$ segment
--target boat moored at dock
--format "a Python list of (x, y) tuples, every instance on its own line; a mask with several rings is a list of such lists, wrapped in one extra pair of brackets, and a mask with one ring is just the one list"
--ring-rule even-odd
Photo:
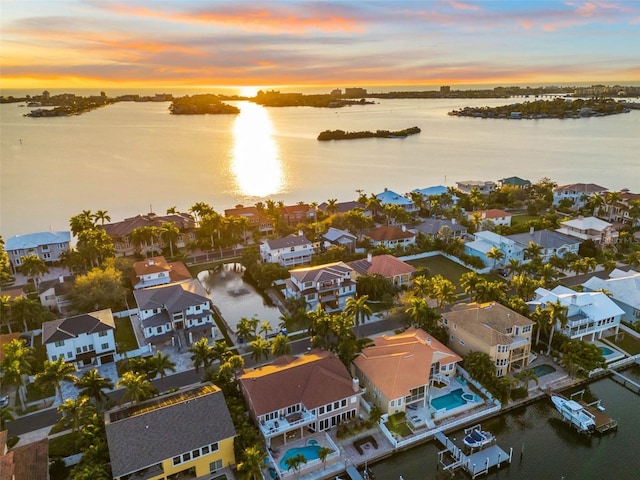
[(593, 414), (586, 410), (584, 406), (574, 400), (570, 400), (558, 395), (552, 395), (551, 399), (557, 411), (561, 414), (562, 418), (576, 428), (579, 432), (589, 434), (594, 432), (596, 428), (596, 424)]

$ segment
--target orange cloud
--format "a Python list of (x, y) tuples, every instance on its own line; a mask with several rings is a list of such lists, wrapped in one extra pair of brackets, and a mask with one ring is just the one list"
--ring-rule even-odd
[(481, 9), (478, 5), (474, 5), (454, 0), (449, 0), (449, 4), (456, 9), (461, 10), (468, 10), (477, 11)]

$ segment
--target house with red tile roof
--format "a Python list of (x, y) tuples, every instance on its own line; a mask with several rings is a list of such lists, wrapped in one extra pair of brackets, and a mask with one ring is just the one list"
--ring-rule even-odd
[(326, 431), (344, 422), (358, 417), (361, 389), (357, 379), (353, 379), (347, 369), (333, 352), (314, 350), (302, 356), (282, 356), (270, 364), (250, 370), (245, 370), (239, 377), (240, 385), (252, 419), (256, 423), (268, 446), (285, 444), (292, 438), (300, 439), (311, 433)]
[(397, 247), (405, 247), (416, 243), (416, 235), (408, 230), (404, 227), (388, 226), (384, 225), (369, 230), (363, 235), (375, 246), (383, 246), (387, 248), (393, 249)]
[(476, 218), (482, 223), (483, 221), (487, 220), (491, 222), (497, 226), (501, 225), (506, 226), (511, 226), (511, 221), (512, 215), (505, 211), (498, 209), (488, 209), (490, 210), (485, 210), (469, 212), (467, 214), (467, 219), (472, 222), (475, 222)]
[(384, 413), (392, 414), (406, 411), (407, 408), (424, 407), (428, 406), (429, 388), (432, 380), (448, 384), (455, 375), (457, 363), (463, 359), (423, 330), (412, 327), (404, 332), (394, 335), (385, 334), (373, 339), (374, 346), (365, 348), (352, 362), (355, 375), (365, 391), (364, 398), (371, 404), (379, 406)]
[(408, 287), (411, 283), (412, 277), (416, 270), (416, 268), (392, 255), (388, 254), (374, 256), (369, 254), (366, 259), (355, 260), (347, 263), (356, 273), (356, 278), (362, 275), (373, 275), (378, 274), (390, 280), (397, 287)]
[(130, 279), (134, 289), (146, 288), (148, 287), (191, 280), (193, 277), (186, 267), (183, 262), (167, 262), (164, 256), (156, 256), (134, 263)]
[(274, 227), (273, 220), (267, 216), (264, 210), (260, 210), (254, 206), (246, 206), (239, 204), (233, 208), (224, 210), (225, 216), (230, 217), (243, 217), (247, 218), (251, 227), (257, 229), (261, 235), (266, 235), (274, 232)]
[(48, 438), (44, 439), (8, 450), (6, 444), (7, 434), (6, 430), (0, 432), (0, 480), (49, 480)]

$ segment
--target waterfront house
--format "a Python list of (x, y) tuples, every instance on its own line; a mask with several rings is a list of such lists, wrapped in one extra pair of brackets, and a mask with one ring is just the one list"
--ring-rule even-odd
[(236, 433), (222, 391), (216, 385), (200, 385), (187, 387), (176, 392), (151, 399), (135, 405), (129, 404), (105, 412), (105, 425), (112, 475), (115, 480), (135, 479), (158, 480), (185, 478), (217, 478), (214, 474), (221, 475), (236, 463), (234, 451), (234, 440)]
[(268, 217), (265, 211), (254, 206), (248, 206), (246, 207), (240, 204), (231, 209), (225, 209), (224, 212), (226, 217), (237, 217), (235, 218), (243, 217), (248, 219), (249, 226), (257, 230), (262, 235), (267, 235), (274, 232), (274, 224), (272, 219)]
[(159, 228), (164, 223), (173, 223), (179, 229), (179, 234), (174, 244), (174, 248), (184, 248), (191, 242), (195, 241), (195, 232), (197, 225), (195, 220), (189, 213), (179, 213), (163, 215), (158, 215), (153, 212), (123, 219), (123, 221), (106, 224), (98, 227), (105, 230), (114, 243), (117, 256), (133, 256), (138, 252), (144, 256), (148, 254), (154, 255), (162, 253), (162, 250), (166, 245), (162, 238), (157, 238), (142, 245), (135, 245), (131, 235), (134, 230), (143, 227), (154, 227)]
[(609, 278), (605, 279), (594, 276), (589, 279), (583, 284), (584, 290), (589, 292), (606, 291), (610, 297), (624, 312), (620, 319), (632, 324), (640, 320), (640, 273), (633, 270), (625, 271), (619, 269), (615, 269), (609, 274)]
[(606, 218), (608, 221), (626, 225), (630, 225), (633, 227), (640, 226), (640, 217), (639, 213), (640, 201), (640, 193), (631, 193), (628, 189), (624, 189), (619, 192), (619, 200), (610, 205), (606, 205), (601, 208), (606, 209)]
[[(335, 206), (336, 210), (335, 214), (336, 213), (343, 214), (355, 209), (360, 209), (363, 211), (363, 215), (367, 216), (371, 216), (371, 212), (367, 210), (365, 205), (357, 201), (347, 201), (345, 202), (337, 202)], [(328, 202), (323, 202), (318, 205), (318, 209), (325, 213), (329, 213), (328, 209), (329, 205)]]
[(597, 244), (604, 245), (609, 245), (617, 243), (619, 234), (613, 227), (614, 226), (610, 223), (595, 217), (584, 217), (580, 215), (575, 219), (565, 221), (560, 224), (560, 228), (556, 229), (557, 232), (577, 238), (581, 240), (591, 240)]
[(470, 194), (472, 190), (476, 189), (482, 194), (486, 195), (494, 191), (496, 187), (496, 183), (492, 181), (480, 181), (468, 180), (464, 181), (456, 182), (457, 188), (462, 192), (466, 194)]
[(9, 260), (14, 272), (21, 266), (22, 262), (21, 257), (27, 257), (30, 255), (35, 255), (46, 263), (50, 264), (61, 259), (62, 254), (70, 251), (70, 245), (71, 235), (69, 231), (61, 231), (57, 232), (47, 231), (9, 237), (6, 241), (4, 248), (9, 258)]
[(399, 288), (410, 286), (413, 276), (416, 271), (416, 268), (392, 255), (388, 254), (373, 256), (372, 254), (368, 254), (366, 259), (354, 260), (346, 264), (354, 270), (356, 283), (358, 277), (364, 275), (379, 275), (391, 281), (393, 285)]
[(379, 406), (384, 413), (392, 414), (406, 411), (407, 408), (427, 406), (430, 384), (435, 381), (448, 384), (455, 375), (457, 364), (462, 358), (423, 330), (412, 327), (404, 332), (393, 335), (385, 334), (373, 339), (374, 346), (364, 348), (353, 361), (354, 376), (358, 378), (365, 392), (364, 397), (370, 404)]
[(535, 322), (520, 314), (496, 302), (482, 304), (474, 303), (455, 305), (452, 311), (443, 313), (443, 324), (447, 327), (450, 340), (449, 345), (456, 353), (463, 356), (470, 352), (483, 352), (490, 356), (495, 366), (496, 375), (500, 377), (514, 370), (526, 367), (530, 361), (532, 333)]
[[(449, 193), (449, 189), (445, 186), (441, 185), (432, 186), (420, 189), (415, 189), (411, 192), (415, 192), (421, 194), (430, 209), (430, 198), (435, 197), (439, 197), (439, 202), (442, 203), (443, 199), (448, 198), (446, 197)], [(454, 205), (459, 201), (459, 197), (454, 194), (447, 200)]]
[(496, 226), (511, 226), (511, 221), (512, 215), (505, 211), (498, 209), (488, 209), (490, 210), (475, 211), (467, 213), (467, 219), (471, 222), (479, 221), (478, 227), (481, 228), (484, 221), (488, 221), (492, 223)]
[(604, 196), (608, 192), (607, 188), (591, 183), (575, 183), (555, 187), (553, 190), (553, 205), (558, 205), (561, 201), (566, 199), (571, 201), (573, 208), (578, 209), (584, 206), (589, 199), (595, 195)]
[(392, 249), (399, 247), (405, 248), (405, 247), (416, 244), (416, 235), (410, 231), (404, 226), (400, 227), (390, 226), (383, 225), (369, 230), (364, 233), (364, 237), (369, 239), (371, 243), (374, 247), (380, 246)]
[(427, 218), (421, 223), (411, 228), (412, 231), (417, 234), (422, 234), (430, 238), (438, 238), (446, 242), (447, 242), (453, 239), (464, 239), (467, 234), (467, 228), (459, 223), (454, 219), (441, 219)]
[(156, 256), (134, 263), (131, 275), (131, 282), (135, 290), (154, 286), (185, 281), (193, 278), (183, 262), (167, 262), (164, 256)]
[(528, 248), (530, 243), (539, 246), (541, 250), (540, 255), (543, 263), (547, 263), (551, 257), (556, 256), (561, 258), (570, 253), (577, 254), (582, 240), (551, 230), (542, 230), (534, 231), (532, 226), (529, 232), (510, 235), (506, 237), (524, 249)]
[[(475, 241), (466, 243), (464, 248), (466, 254), (474, 256), (481, 259), (487, 265), (493, 268), (506, 265), (512, 259), (522, 262), (524, 259), (524, 247), (507, 237), (499, 235), (490, 231), (482, 231), (474, 234)], [(487, 256), (496, 247), (504, 256), (500, 259), (495, 261)]]
[(148, 342), (156, 344), (170, 339), (178, 345), (188, 344), (194, 341), (193, 335), (197, 333), (215, 338), (216, 330), (210, 301), (200, 282), (196, 279), (179, 283), (146, 288), (133, 291), (138, 309), (138, 318), (144, 335)]
[(346, 368), (334, 353), (321, 350), (314, 350), (300, 357), (290, 356), (281, 356), (268, 365), (245, 371), (239, 376), (239, 383), (251, 417), (258, 427), (268, 446), (273, 447), (285, 444), (292, 439), (303, 438), (309, 433), (326, 431), (344, 422), (358, 417), (361, 391), (358, 381), (353, 379)]
[(115, 322), (110, 308), (98, 311), (74, 316), (66, 318), (43, 322), (42, 327), (42, 343), (45, 347), (48, 359), (53, 362), (62, 357), (66, 363), (73, 363), (80, 367), (87, 365), (100, 365), (113, 362), (116, 349), (114, 333), (115, 329)]
[(58, 279), (42, 281), (39, 286), (39, 296), (42, 306), (58, 313), (62, 315), (66, 315), (72, 312), (72, 304), (69, 295), (75, 280), (75, 275), (68, 275), (66, 276), (60, 275)]
[(348, 251), (351, 252), (355, 251), (357, 237), (349, 232), (332, 227), (330, 227), (327, 232), (322, 235), (322, 237), (325, 241), (325, 244), (343, 247)]
[(16, 447), (14, 447), (9, 450), (7, 446), (7, 429), (0, 431), (0, 480), (49, 480), (49, 463), (48, 450), (49, 442), (48, 437)]
[(356, 290), (355, 273), (353, 269), (342, 261), (333, 263), (310, 267), (295, 269), (290, 271), (290, 278), (286, 280), (284, 294), (286, 298), (304, 298), (308, 311), (315, 310), (318, 305), (327, 312), (340, 311), (345, 307), (347, 299), (356, 297)]
[(543, 288), (537, 288), (535, 299), (527, 303), (533, 308), (537, 307), (548, 308), (548, 304), (558, 302), (568, 308), (567, 321), (564, 325), (559, 323), (555, 324), (555, 330), (570, 338), (587, 341), (594, 341), (603, 337), (606, 331), (611, 330), (617, 334), (619, 330), (621, 318), (624, 312), (618, 305), (603, 292), (578, 292), (563, 286), (558, 286), (549, 291)]
[(383, 207), (387, 205), (396, 205), (401, 207), (409, 213), (413, 213), (417, 211), (417, 209), (413, 201), (406, 197), (388, 189), (385, 187), (383, 192), (376, 195), (378, 199)]
[(504, 186), (508, 186), (523, 189), (529, 188), (531, 186), (531, 182), (516, 176), (512, 176), (498, 180), (498, 184), (500, 187)]
[(264, 241), (260, 246), (260, 255), (263, 262), (268, 263), (277, 263), (284, 267), (292, 267), (298, 265), (302, 265), (311, 263), (312, 255), (314, 254), (313, 243), (300, 231), (297, 236), (292, 234), (282, 238), (272, 239)]

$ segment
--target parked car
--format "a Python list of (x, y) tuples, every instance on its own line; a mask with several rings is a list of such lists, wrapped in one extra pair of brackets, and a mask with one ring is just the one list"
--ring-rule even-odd
[(9, 405), (9, 396), (7, 395), (0, 397), (0, 407), (4, 408), (5, 407)]

